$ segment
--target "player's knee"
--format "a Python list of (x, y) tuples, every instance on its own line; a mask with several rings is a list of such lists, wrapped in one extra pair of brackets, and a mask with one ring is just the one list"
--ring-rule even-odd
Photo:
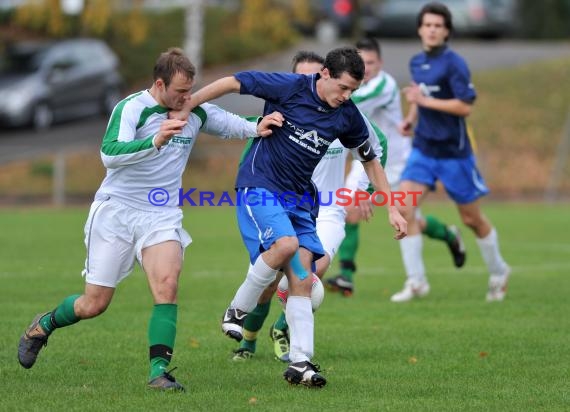
[(105, 299), (91, 298), (85, 298), (78, 306), (76, 310), (79, 313), (75, 313), (82, 319), (87, 319), (92, 318), (98, 316), (104, 312), (109, 306), (110, 302)]
[(462, 213), (461, 216), (462, 221), (464, 225), (474, 230), (480, 225), (481, 225), (483, 221), (481, 216), (479, 214), (479, 216), (475, 214), (469, 213)]
[(286, 261), (293, 257), (299, 247), (298, 238), (291, 236), (287, 236), (279, 239), (275, 242), (275, 246), (276, 250), (282, 258)]

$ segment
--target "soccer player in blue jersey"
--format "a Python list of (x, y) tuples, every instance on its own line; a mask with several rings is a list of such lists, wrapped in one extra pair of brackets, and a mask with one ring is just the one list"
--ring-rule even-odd
[[(289, 281), (289, 295), (286, 310), (290, 331), (290, 364), (283, 376), (291, 384), (303, 384), (310, 387), (323, 387), (327, 381), (311, 361), (313, 355), (314, 321), (310, 298), (312, 282), (311, 262), (323, 256), (324, 251), (315, 229), (317, 192), (311, 180), (312, 173), (332, 142), (338, 138), (345, 147), (352, 149), (353, 156), (363, 162), (366, 171), (376, 190), (391, 193), (384, 173), (368, 140), (369, 133), (361, 114), (349, 97), (359, 86), (364, 74), (364, 64), (355, 48), (345, 47), (333, 50), (327, 54), (324, 66), (320, 73), (313, 76), (284, 73), (242, 72), (218, 80), (198, 91), (192, 97), (191, 103), (197, 105), (232, 92), (257, 96), (265, 100), (264, 113), (278, 111), (285, 117), (281, 128), (274, 128), (272, 139), (256, 139), (239, 168), (236, 185), (239, 198), (244, 200), (235, 208), (243, 240), (250, 254), (250, 266), (245, 280), (238, 290), (222, 319), (222, 331), (231, 338), (241, 342), (243, 321), (248, 313), (254, 309), (263, 290), (274, 280), (279, 269), (283, 269)], [(394, 205), (387, 205), (389, 221), (396, 231), (395, 238), (400, 239), (406, 235), (407, 224)]]
[[(356, 46), (365, 64), (365, 74), (361, 87), (352, 95), (352, 100), (363, 113), (376, 123), (388, 138), (388, 153), (385, 171), (392, 190), (399, 190), (400, 178), (412, 149), (412, 143), (410, 138), (402, 135), (398, 128), (403, 119), (399, 90), (396, 81), (390, 74), (383, 70), (383, 62), (380, 45), (375, 38), (364, 38), (357, 41)], [(359, 245), (359, 223), (362, 219), (360, 212), (362, 208), (353, 206), (347, 207), (347, 214), (345, 230), (346, 235), (338, 251), (340, 267), (340, 274), (327, 280), (326, 285), (332, 290), (339, 291), (345, 296), (351, 296), (354, 290), (354, 276), (356, 272), (356, 264), (355, 259)], [(459, 231), (454, 225), (448, 226), (432, 215), (422, 216), (418, 209), (417, 217), (423, 234), (432, 239), (440, 240), (446, 243), (451, 253), (456, 267), (462, 267), (466, 258), (465, 248)], [(352, 161), (350, 173), (347, 178), (347, 187), (354, 186), (349, 183), (362, 176), (362, 165), (356, 161)]]
[[(340, 200), (334, 194), (340, 189), (345, 188), (354, 191), (359, 188), (363, 190), (369, 187), (368, 179), (362, 168), (362, 173), (358, 173), (353, 184), (345, 186), (345, 172), (348, 150), (343, 147), (339, 141), (335, 140), (328, 148), (326, 153), (313, 172), (312, 179), (321, 194), (321, 201), (316, 222), (316, 230), (326, 254), (315, 263), (315, 275), (322, 279), (329, 267), (345, 235), (345, 208), (336, 202)], [(255, 309), (247, 315), (243, 325), (243, 338), (233, 357), (237, 361), (249, 360), (255, 354), (258, 334), (269, 312), (271, 300), (282, 276), (278, 275), (276, 280), (267, 287), (262, 294)], [(270, 336), (274, 345), (274, 352), (277, 359), (289, 363), (289, 341), (288, 324), (283, 310), (276, 321), (270, 328)], [(293, 73), (312, 75), (321, 71), (324, 63), (324, 58), (314, 52), (300, 51), (293, 58)], [(378, 159), (384, 168), (387, 158), (387, 139), (383, 133), (367, 119), (367, 124), (371, 133), (370, 143), (378, 155)], [(362, 201), (357, 209), (364, 219), (368, 220), (372, 213), (372, 203)], [(250, 150), (253, 140), (249, 140), (242, 157)]]
[[(413, 149), (402, 177), (401, 191), (422, 191), (418, 199), (418, 207), (439, 179), (448, 194), (456, 204), (463, 223), (473, 231), (490, 275), (486, 301), (502, 301), (505, 296), (510, 269), (500, 253), (497, 232), (481, 211), (479, 199), (489, 192), (477, 168), (466, 125), (465, 119), (471, 112), (477, 94), (471, 82), (469, 69), (464, 59), (448, 46), (447, 41), (453, 27), (451, 13), (444, 4), (433, 2), (425, 5), (418, 14), (417, 22), (418, 32), (424, 50), (411, 58), (410, 67), (413, 83), (403, 91), (410, 106), (409, 111), (399, 129), (404, 133), (411, 134), (412, 125), (417, 122), (414, 132)], [(400, 210), (409, 223), (409, 236), (401, 242), (407, 279), (403, 290), (392, 296), (391, 301), (400, 302), (424, 295), (429, 291), (422, 255), (422, 238), (415, 212), (417, 207), (408, 202)]]

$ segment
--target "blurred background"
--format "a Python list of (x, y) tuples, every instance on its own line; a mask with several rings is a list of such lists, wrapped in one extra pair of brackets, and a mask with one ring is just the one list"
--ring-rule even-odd
[[(414, 19), (425, 0), (87, 0), (0, 0), (0, 205), (41, 204), (65, 205), (90, 202), (105, 173), (99, 159), (99, 147), (111, 109), (122, 97), (150, 86), (153, 63), (160, 52), (172, 46), (183, 47), (199, 69), (197, 87), (239, 70), (289, 71), (292, 57), (299, 48), (324, 54), (333, 47), (352, 44), (363, 35), (378, 37), (383, 48), (384, 68), (404, 87), (409, 81), (408, 61), (420, 48)], [(456, 29), (451, 45), (468, 60), (479, 97), (470, 122), (476, 138), (480, 167), (492, 191), (491, 199), (553, 202), (570, 198), (570, 0), (448, 0)], [(221, 192), (232, 187), (243, 142), (222, 142), (204, 135), (195, 146), (184, 179), (184, 187)], [(254, 115), (262, 111), (262, 103), (253, 97), (228, 96), (215, 102), (237, 114)]]

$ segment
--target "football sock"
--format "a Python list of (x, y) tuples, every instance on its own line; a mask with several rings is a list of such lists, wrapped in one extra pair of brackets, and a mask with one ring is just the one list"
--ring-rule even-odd
[(447, 229), (446, 225), (435, 217), (428, 214), (425, 218), (426, 226), (423, 233), (429, 238), (434, 239), (441, 240), (447, 242), (453, 242), (455, 239), (455, 235)]
[(286, 316), (290, 331), (290, 351), (289, 355), (291, 363), (310, 361), (313, 355), (314, 335), (314, 319), (312, 309), (311, 300), (309, 297), (295, 296), (289, 296), (286, 307)]
[(41, 327), (47, 334), (51, 334), (55, 329), (71, 325), (76, 323), (81, 319), (74, 313), (74, 302), (81, 296), (77, 294), (66, 297), (59, 306), (56, 307), (52, 312), (48, 313), (41, 318), (39, 322)]
[(230, 305), (231, 308), (236, 308), (248, 313), (254, 309), (260, 296), (265, 288), (275, 279), (278, 270), (271, 268), (264, 262), (263, 255), (260, 255), (252, 266), (251, 263), (245, 280), (239, 288), (234, 297)]
[(149, 354), (150, 360), (150, 379), (152, 380), (163, 373), (169, 364), (172, 357), (176, 334), (177, 312), (177, 304), (155, 304), (151, 316), (148, 328)]
[(256, 305), (253, 311), (248, 314), (245, 320), (243, 328), (243, 339), (240, 344), (240, 348), (248, 349), (251, 352), (255, 352), (258, 332), (261, 328), (269, 312), (271, 302)]
[(403, 263), (406, 273), (408, 279), (418, 281), (425, 281), (425, 269), (423, 261), (422, 252), (423, 242), (421, 233), (416, 235), (409, 235), (399, 241)]
[(499, 246), (498, 235), (495, 229), (493, 227), (490, 233), (484, 238), (475, 238), (480, 250), (483, 258), (491, 275), (496, 275), (501, 276), (507, 273), (508, 267), (507, 263), (504, 260), (500, 253)]
[(359, 244), (359, 224), (345, 224), (345, 237), (339, 248), (338, 253), (341, 267), (340, 270), (340, 274), (347, 280), (352, 282), (354, 273), (356, 270), (355, 259)]
[(288, 329), (288, 325), (286, 319), (286, 313), (285, 311), (286, 310), (282, 311), (276, 322), (274, 324), (274, 328), (283, 331)]

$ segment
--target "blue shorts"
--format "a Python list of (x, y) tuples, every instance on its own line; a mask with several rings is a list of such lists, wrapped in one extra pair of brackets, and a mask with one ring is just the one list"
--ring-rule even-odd
[(437, 180), (440, 180), (449, 196), (458, 204), (468, 204), (489, 193), (489, 190), (484, 181), (477, 168), (474, 154), (465, 158), (435, 158), (424, 155), (419, 149), (414, 148), (411, 153), (401, 177), (401, 182), (406, 180), (427, 185), (431, 190), (435, 190), (435, 184)]
[(286, 202), (281, 199), (276, 200), (271, 191), (260, 188), (240, 188), (237, 194), (239, 199), (244, 199), (236, 205), (236, 209), (238, 224), (243, 241), (249, 253), (252, 265), (259, 255), (270, 248), (273, 243), (284, 236), (294, 236), (298, 238), (299, 246), (305, 248), (313, 253), (313, 260), (317, 260), (325, 254), (324, 250), (316, 232), (316, 223), (310, 212), (297, 206), (296, 202)]

